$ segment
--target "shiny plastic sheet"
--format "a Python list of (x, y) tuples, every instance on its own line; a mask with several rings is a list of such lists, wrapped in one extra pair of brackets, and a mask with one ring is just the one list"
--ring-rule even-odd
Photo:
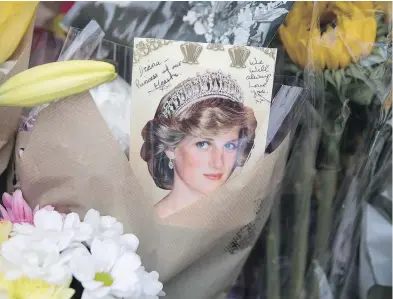
[[(291, 154), (288, 158), (284, 181), (269, 220), (246, 265), (231, 298), (358, 298), (384, 298), (380, 297), (370, 297), (372, 284), (361, 285), (359, 266), (360, 245), (368, 249), (372, 244), (365, 239), (366, 233), (362, 224), (370, 218), (364, 212), (369, 202), (374, 202), (380, 216), (386, 214), (386, 204), (375, 199), (380, 189), (390, 178), (386, 174), (391, 164), (391, 105), (392, 101), (391, 90), (391, 11), (379, 2), (296, 2), (271, 46), (282, 48), (286, 52), (283, 64), (277, 66), (282, 73), (304, 80), (311, 96), (295, 130), (297, 134), (291, 145)], [(386, 227), (390, 232), (381, 232), (381, 236), (391, 235), (391, 221)], [(379, 274), (375, 273), (374, 281), (378, 282)], [(381, 239), (380, 244), (386, 244), (386, 239)]]

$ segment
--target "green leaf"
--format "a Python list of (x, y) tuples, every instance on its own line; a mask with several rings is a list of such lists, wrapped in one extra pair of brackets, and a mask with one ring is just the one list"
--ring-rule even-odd
[(384, 62), (386, 59), (380, 55), (370, 55), (365, 59), (360, 61), (360, 65), (364, 66), (365, 67), (372, 67), (374, 65)]
[(296, 74), (297, 72), (302, 71), (301, 69), (294, 64), (290, 63), (291, 64), (286, 64), (284, 68), (285, 68), (285, 71), (289, 71), (288, 72)]
[(326, 70), (324, 73), (324, 77), (328, 83), (329, 82), (336, 90), (337, 88), (337, 87), (334, 79), (331, 73), (330, 74), (330, 70)]
[(366, 69), (359, 66), (354, 65), (356, 64), (351, 64), (349, 67), (351, 71), (352, 75), (352, 77), (366, 82), (367, 80)]
[(345, 85), (343, 86), (349, 85), (352, 81), (353, 80), (349, 77), (345, 77), (344, 80), (343, 84)]
[(348, 87), (346, 95), (350, 100), (358, 104), (368, 106), (371, 102), (374, 96), (374, 92), (368, 85), (364, 84), (355, 84)]
[(386, 26), (382, 26), (378, 28), (377, 31), (377, 37), (384, 36), (386, 36), (388, 33), (388, 27)]
[(343, 80), (345, 76), (345, 73), (343, 69), (338, 69), (340, 70), (334, 71), (334, 74), (337, 87), (337, 90), (339, 94), (342, 86)]

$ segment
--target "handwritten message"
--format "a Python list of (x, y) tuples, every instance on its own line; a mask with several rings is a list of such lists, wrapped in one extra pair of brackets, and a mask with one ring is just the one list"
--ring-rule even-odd
[(166, 90), (172, 86), (171, 82), (175, 79), (181, 75), (178, 71), (181, 65), (181, 61), (169, 61), (169, 59), (159, 60), (154, 61), (142, 66), (139, 66), (139, 71), (136, 75), (139, 77), (135, 80), (135, 84), (139, 89), (146, 88), (149, 93), (153, 92), (157, 90)]
[(248, 73), (246, 79), (248, 82), (248, 86), (253, 95), (254, 99), (256, 103), (269, 102), (271, 101), (270, 97), (270, 93), (268, 89), (268, 83), (272, 76), (270, 68), (262, 59), (258, 59), (254, 57), (249, 60), (248, 64)]

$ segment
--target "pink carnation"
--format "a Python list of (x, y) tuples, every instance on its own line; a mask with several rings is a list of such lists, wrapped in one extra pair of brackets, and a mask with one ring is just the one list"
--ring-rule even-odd
[[(4, 207), (0, 204), (0, 220), (4, 220), (9, 221), (13, 223), (29, 223), (33, 225), (34, 218), (34, 214), (40, 209), (38, 205), (32, 210), (23, 198), (21, 190), (16, 190), (12, 195), (5, 193), (3, 194), (2, 199)], [(42, 209), (50, 210), (54, 210), (54, 207), (47, 205)]]

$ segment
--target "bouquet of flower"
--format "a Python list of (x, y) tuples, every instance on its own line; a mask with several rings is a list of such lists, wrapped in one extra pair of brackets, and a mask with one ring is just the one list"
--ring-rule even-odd
[(197, 35), (203, 35), (208, 43), (231, 44), (258, 46), (266, 45), (266, 41), (267, 35), (271, 35), (270, 28), (273, 21), (282, 19), (288, 12), (287, 8), (290, 8), (291, 4), (286, 5), (286, 1), (267, 2), (255, 1), (246, 1), (242, 2), (230, 1), (219, 2), (215, 1), (190, 1), (190, 9), (183, 18), (183, 21), (193, 26), (194, 30)]
[(77, 213), (62, 214), (56, 211), (52, 206), (36, 207), (32, 210), (24, 200), (21, 191), (17, 190), (13, 195), (5, 193), (2, 198), (4, 206), (0, 206), (0, 210), (2, 217), (0, 223), (0, 298), (21, 299), (67, 299), (81, 296), (71, 286), (79, 282), (83, 289), (82, 299), (89, 299), (97, 298), (112, 299), (120, 298), (129, 299), (156, 299), (160, 296), (164, 296), (163, 284), (158, 281), (159, 275), (156, 271), (147, 272), (143, 266), (140, 256), (136, 252), (139, 245), (139, 240), (134, 234), (123, 234), (123, 225), (112, 216), (101, 216), (99, 212), (92, 209), (88, 211), (82, 222)]

